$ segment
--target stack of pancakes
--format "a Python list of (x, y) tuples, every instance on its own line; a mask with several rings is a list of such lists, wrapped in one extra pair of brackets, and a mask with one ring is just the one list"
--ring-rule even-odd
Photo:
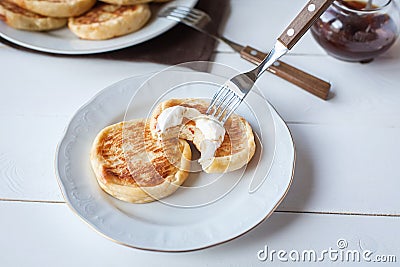
[(95, 0), (0, 0), (0, 19), (5, 21), (11, 27), (22, 30), (37, 31), (46, 31), (56, 29), (63, 27), (68, 23), (69, 29), (79, 37), (83, 39), (96, 40), (103, 40), (127, 34), (138, 30), (144, 26), (150, 18), (151, 12), (147, 2), (166, 2), (166, 0), (102, 0), (98, 2)]
[[(164, 109), (177, 105), (196, 109), (204, 114), (209, 103), (199, 99), (172, 99), (161, 103), (156, 107), (149, 119), (139, 119), (118, 123), (104, 128), (97, 136), (93, 144), (91, 154), (91, 164), (100, 187), (109, 194), (121, 200), (133, 203), (142, 203), (149, 202), (163, 198), (175, 192), (186, 179), (190, 171), (191, 151), (188, 141), (192, 142), (201, 154), (200, 144), (203, 140), (202, 135), (196, 127), (194, 120), (186, 120), (179, 128), (175, 136), (159, 139), (156, 130), (157, 118)], [(222, 173), (239, 169), (248, 163), (253, 156), (255, 151), (254, 136), (250, 125), (245, 119), (233, 113), (224, 126), (226, 131), (223, 142), (216, 152), (211, 164), (207, 166), (203, 166), (203, 170), (208, 173)]]

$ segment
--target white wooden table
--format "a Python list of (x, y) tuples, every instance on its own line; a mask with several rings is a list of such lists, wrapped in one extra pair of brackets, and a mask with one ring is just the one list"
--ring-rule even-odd
[[(65, 204), (55, 177), (54, 158), (56, 147), (69, 120), (77, 109), (95, 94), (107, 86), (127, 77), (159, 71), (166, 66), (155, 64), (104, 60), (54, 57), (19, 51), (5, 46), (0, 46), (0, 236), (0, 266), (159, 266), (166, 263), (171, 266), (266, 266), (271, 260), (260, 261), (256, 253), (263, 249), (292, 251), (338, 249), (337, 240), (344, 239), (350, 249), (370, 249), (376, 255), (395, 255), (398, 263), (386, 263), (385, 266), (397, 266), (400, 262), (400, 173), (399, 169), (400, 131), (400, 41), (381, 58), (365, 65), (342, 62), (327, 56), (308, 33), (283, 60), (331, 82), (333, 97), (328, 101), (323, 101), (267, 72), (258, 83), (289, 127), (296, 143), (297, 157), (294, 181), (285, 199), (271, 217), (246, 235), (222, 245), (191, 253), (160, 253), (137, 250), (117, 244), (101, 236), (80, 220)], [(224, 35), (244, 44), (248, 44), (265, 51), (273, 44), (275, 38), (305, 1), (231, 0), (230, 14), (224, 29)], [(241, 70), (247, 70), (253, 66), (223, 45), (219, 45), (215, 52), (215, 60)], [(349, 263), (338, 260), (333, 264), (363, 266), (365, 263)], [(291, 262), (295, 264), (308, 266), (308, 262)], [(275, 258), (273, 264), (287, 264)], [(326, 258), (323, 263), (328, 264), (334, 262)]]

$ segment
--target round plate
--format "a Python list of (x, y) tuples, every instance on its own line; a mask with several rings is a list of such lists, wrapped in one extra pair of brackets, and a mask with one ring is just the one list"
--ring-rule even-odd
[[(138, 76), (121, 81), (105, 89), (77, 111), (69, 124), (56, 152), (56, 170), (60, 186), (66, 201), (77, 214), (97, 231), (116, 242), (136, 248), (158, 251), (190, 251), (208, 247), (228, 241), (245, 233), (256, 226), (270, 215), (284, 198), (292, 181), (295, 158), (294, 144), (290, 133), (285, 123), (263, 97), (256, 93), (250, 93), (236, 113), (245, 117), (252, 125), (256, 138), (257, 147), (256, 154), (246, 168), (217, 177), (202, 172), (195, 175), (190, 174), (188, 179), (176, 193), (162, 200), (146, 204), (131, 204), (120, 201), (110, 196), (101, 190), (91, 169), (89, 158), (90, 148), (95, 137), (102, 128), (132, 116), (145, 118), (156, 102), (171, 97), (208, 97), (212, 95), (205, 85), (212, 87), (215, 80), (224, 79), (209, 73), (186, 70), (178, 74), (179, 70), (174, 70), (163, 77), (166, 86), (169, 84), (165, 77), (187, 77), (187, 82), (167, 90), (154, 83), (160, 76)], [(207, 192), (213, 197), (204, 199), (203, 187), (208, 185)]]
[(61, 54), (90, 54), (111, 51), (131, 46), (146, 41), (159, 35), (165, 32), (177, 24), (177, 22), (162, 18), (157, 18), (158, 8), (174, 5), (179, 5), (192, 7), (196, 4), (198, 0), (177, 0), (161, 5), (155, 5), (151, 4), (152, 10), (152, 16), (149, 22), (143, 28), (136, 32), (123, 36), (106, 40), (97, 41), (85, 40), (80, 39), (75, 35), (66, 27), (56, 30), (45, 32), (34, 32), (17, 30), (6, 25), (4, 22), (0, 21), (0, 36), (9, 41), (21, 46), (35, 50), (45, 52)]

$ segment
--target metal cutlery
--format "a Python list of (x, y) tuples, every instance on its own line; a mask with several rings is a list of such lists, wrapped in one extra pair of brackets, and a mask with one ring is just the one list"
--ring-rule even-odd
[[(161, 11), (158, 16), (180, 22), (201, 32), (221, 42), (223, 42), (230, 46), (233, 50), (240, 53), (241, 57), (257, 65), (261, 63), (266, 56), (266, 54), (255, 49), (249, 46), (243, 46), (221, 35), (212, 32), (213, 26), (211, 17), (203, 11), (194, 8), (190, 8), (183, 6), (172, 6)], [(268, 71), (302, 88), (312, 94), (325, 100), (327, 99), (331, 85), (327, 82), (279, 60), (267, 68)]]
[(225, 83), (214, 95), (206, 114), (210, 115), (224, 124), (229, 117), (233, 113), (253, 87), (257, 79), (277, 60), (288, 52), (299, 40), (311, 26), (316, 19), (327, 9), (334, 0), (310, 0), (284, 31), (278, 38), (273, 48), (259, 66), (250, 71), (235, 76)]

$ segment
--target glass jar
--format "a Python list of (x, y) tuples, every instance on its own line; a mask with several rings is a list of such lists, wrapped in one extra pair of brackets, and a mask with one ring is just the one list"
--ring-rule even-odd
[(399, 32), (399, 27), (400, 19), (399, 10), (394, 0), (375, 0), (371, 1), (365, 0), (350, 1), (346, 0), (336, 0), (314, 24), (311, 28), (311, 32), (316, 41), (326, 50), (329, 55), (342, 60), (349, 61), (366, 63), (389, 49), (397, 39)]

